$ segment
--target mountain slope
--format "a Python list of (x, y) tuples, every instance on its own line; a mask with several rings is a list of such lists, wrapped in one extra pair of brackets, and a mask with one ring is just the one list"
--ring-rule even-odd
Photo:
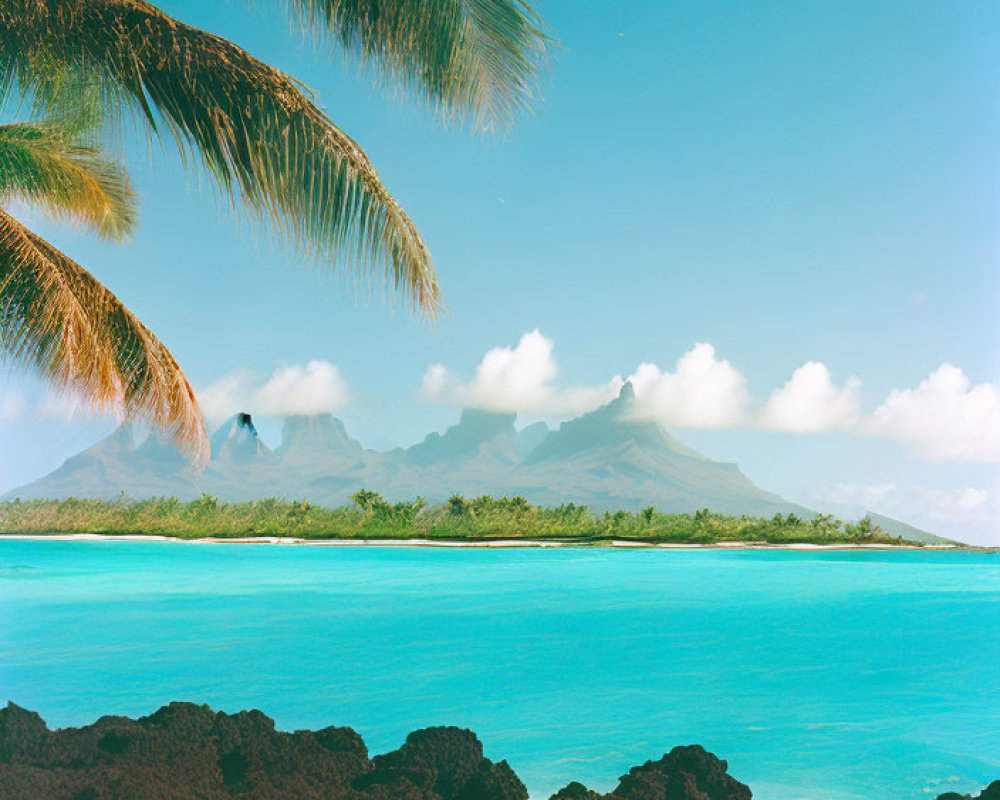
[(564, 423), (539, 443), (516, 470), (517, 479), (528, 497), (538, 503), (543, 495), (548, 503), (573, 501), (599, 508), (619, 508), (634, 510), (651, 505), (668, 512), (686, 512), (706, 507), (719, 512), (771, 516), (776, 513), (810, 513), (756, 487), (734, 464), (714, 462), (676, 441), (658, 423), (634, 419), (634, 394), (631, 384), (626, 383), (617, 399), (594, 411)]
[(36, 481), (12, 491), (6, 497), (27, 499), (46, 498), (89, 497), (101, 499), (112, 499), (124, 493), (131, 497), (173, 496), (183, 500), (194, 499), (200, 495), (195, 483), (197, 473), (173, 444), (151, 436), (136, 444), (138, 435), (133, 426), (126, 424), (108, 436), (80, 453), (67, 459), (58, 469)]
[(197, 473), (171, 444), (152, 436), (137, 445), (135, 433), (127, 426), (62, 465), (51, 474), (10, 493), (8, 497), (35, 498), (88, 497), (109, 498), (123, 494), (136, 498), (165, 495), (187, 500), (207, 493), (229, 502), (276, 496), (333, 506), (349, 502), (350, 494), (362, 488), (378, 491), (391, 500), (410, 499), (419, 494), (436, 503), (453, 495), (522, 495), (532, 503), (550, 505), (572, 502), (597, 510), (637, 509), (651, 505), (668, 512), (689, 512), (706, 507), (722, 513), (771, 516), (777, 513), (811, 513), (755, 486), (735, 465), (711, 461), (674, 440), (659, 424), (634, 419), (632, 386), (626, 384), (617, 400), (551, 430), (540, 423), (517, 432), (514, 415), (466, 409), (458, 422), (441, 434), (434, 433), (407, 450), (371, 451), (349, 436), (341, 422), (329, 414), (287, 418), (280, 446), (272, 450), (260, 440), (249, 414), (234, 415), (212, 437), (212, 458), (205, 470)]
[(892, 536), (899, 536), (908, 541), (934, 545), (957, 544), (955, 541), (912, 526), (893, 518), (870, 511), (866, 513), (871, 519), (873, 523), (879, 526), (888, 534)]
[(251, 463), (257, 458), (271, 456), (271, 451), (261, 440), (249, 414), (240, 413), (228, 420), (211, 438), (211, 456), (214, 461), (230, 461), (244, 464)]

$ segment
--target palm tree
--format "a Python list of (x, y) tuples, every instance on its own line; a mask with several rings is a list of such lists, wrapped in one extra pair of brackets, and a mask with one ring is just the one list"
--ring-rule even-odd
[[(31, 99), (35, 114), (53, 113), (73, 104), (82, 84), (110, 113), (132, 113), (156, 136), (166, 136), (207, 168), (222, 191), (245, 206), (275, 233), (324, 260), (387, 282), (419, 310), (433, 316), (440, 298), (429, 252), (413, 224), (384, 186), (361, 148), (312, 102), (300, 84), (224, 39), (179, 22), (143, 0), (0, 0), (0, 103), (16, 93)], [(127, 415), (143, 414), (204, 457), (207, 442), (192, 391), (167, 349), (86, 271), (0, 210), (0, 350), (100, 404), (119, 403)], [(342, 49), (373, 65), (386, 80), (416, 89), (446, 116), (462, 118), (483, 129), (507, 127), (532, 98), (531, 87), (550, 38), (525, 0), (286, 0), (287, 7), (300, 25), (325, 30)], [(105, 235), (126, 234), (134, 221), (127, 180), (91, 147), (51, 125), (10, 126), (10, 140), (37, 138), (33, 162), (0, 159), (0, 199), (18, 197), (93, 224)], [(70, 171), (91, 190), (68, 191)], [(64, 171), (57, 173), (52, 155), (58, 151)], [(103, 186), (104, 206), (95, 205), (98, 186)]]
[[(169, 351), (124, 305), (93, 276), (0, 208), (0, 344), (16, 361), (30, 365), (60, 388), (83, 391), (96, 406), (117, 406), (131, 416), (143, 416), (174, 433), (198, 461), (204, 459), (204, 431), (193, 392)], [(43, 207), (55, 217), (81, 221), (103, 237), (118, 240), (129, 234), (136, 223), (135, 196), (124, 171), (101, 156), (78, 118), (58, 118), (46, 122), (0, 125), (0, 198), (27, 201)]]

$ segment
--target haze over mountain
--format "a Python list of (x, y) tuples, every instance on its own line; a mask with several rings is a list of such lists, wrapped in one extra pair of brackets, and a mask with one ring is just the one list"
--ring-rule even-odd
[(514, 415), (466, 408), (457, 424), (407, 449), (369, 450), (348, 435), (341, 421), (328, 414), (286, 417), (280, 446), (272, 450), (260, 438), (249, 414), (237, 414), (220, 427), (211, 438), (211, 461), (201, 473), (191, 466), (173, 445), (151, 436), (140, 442), (135, 431), (128, 425), (69, 460), (51, 474), (8, 493), (7, 498), (132, 497), (174, 496), (187, 501), (206, 493), (230, 502), (277, 496), (335, 507), (348, 502), (351, 494), (363, 488), (378, 491), (390, 500), (411, 499), (419, 494), (434, 503), (453, 495), (522, 495), (534, 504), (551, 505), (573, 502), (598, 510), (633, 510), (652, 505), (665, 512), (691, 512), (706, 507), (721, 513), (771, 516), (777, 513), (812, 513), (754, 485), (735, 464), (712, 461), (677, 442), (658, 423), (633, 419), (634, 392), (626, 383), (617, 400), (565, 423), (551, 431), (542, 422), (517, 431)]

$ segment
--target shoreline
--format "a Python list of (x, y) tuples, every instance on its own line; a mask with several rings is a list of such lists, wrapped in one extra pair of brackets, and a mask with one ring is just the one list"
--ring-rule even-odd
[(609, 547), (617, 549), (708, 550), (789, 550), (794, 551), (871, 550), (957, 550), (992, 551), (996, 549), (957, 544), (887, 544), (839, 543), (821, 544), (804, 542), (794, 543), (775, 543), (744, 541), (730, 541), (706, 543), (643, 542), (627, 540), (608, 540), (575, 542), (563, 540), (511, 539), (453, 541), (415, 538), (411, 539), (306, 539), (294, 537), (263, 536), (259, 537), (213, 537), (185, 538), (153, 534), (106, 534), (86, 533), (54, 534), (0, 534), (0, 541), (113, 541), (183, 543), (192, 544), (228, 544), (339, 547), (413, 547), (497, 549), (523, 548), (528, 549)]

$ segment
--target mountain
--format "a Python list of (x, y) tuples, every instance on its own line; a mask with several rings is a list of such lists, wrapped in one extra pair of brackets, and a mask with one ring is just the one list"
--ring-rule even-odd
[(562, 459), (608, 446), (615, 447), (627, 441), (647, 449), (663, 449), (704, 460), (702, 456), (685, 447), (675, 440), (657, 423), (649, 421), (635, 421), (631, 417), (635, 402), (634, 391), (631, 383), (624, 383), (617, 399), (598, 409), (562, 424), (557, 431), (548, 434), (526, 460), (526, 464)]
[(529, 499), (550, 504), (570, 501), (600, 508), (620, 508), (633, 511), (651, 504), (666, 512), (686, 512), (706, 507), (724, 513), (772, 516), (776, 513), (811, 513), (757, 487), (734, 464), (714, 462), (676, 441), (658, 423), (634, 419), (634, 388), (626, 382), (617, 399), (599, 409), (567, 422), (548, 434), (525, 458), (515, 471), (517, 483)]
[(11, 492), (9, 497), (40, 498), (92, 497), (110, 499), (124, 492), (132, 497), (175, 496), (184, 499), (192, 499), (200, 495), (195, 485), (198, 475), (185, 458), (172, 444), (160, 441), (156, 436), (144, 436), (134, 425), (126, 423), (109, 436), (67, 460), (58, 469), (39, 480)]
[(348, 502), (351, 494), (365, 487), (396, 501), (420, 495), (435, 503), (455, 494), (522, 495), (535, 504), (551, 505), (572, 502), (598, 510), (637, 509), (651, 505), (668, 512), (688, 512), (707, 507), (723, 513), (772, 516), (776, 513), (811, 513), (755, 486), (734, 464), (715, 462), (682, 445), (657, 423), (635, 419), (632, 385), (626, 383), (617, 400), (550, 430), (542, 422), (517, 431), (515, 415), (465, 409), (456, 424), (405, 450), (371, 451), (349, 436), (342, 422), (328, 414), (286, 418), (280, 445), (272, 451), (261, 439), (249, 414), (237, 414), (222, 425), (211, 437), (211, 461), (199, 474), (170, 443), (151, 435), (143, 440), (131, 426), (125, 426), (41, 479), (8, 493), (10, 498), (116, 497), (123, 493), (131, 497), (174, 496), (186, 501), (206, 493), (231, 502), (277, 495), (332, 506)]
[(348, 436), (342, 422), (328, 414), (312, 416), (293, 416), (285, 419), (282, 434), (282, 444), (275, 452), (290, 469), (305, 473), (328, 471), (338, 472), (355, 469), (365, 464), (364, 449), (360, 443)]
[(899, 536), (908, 541), (926, 544), (959, 544), (954, 540), (949, 539), (912, 526), (900, 521), (868, 510), (867, 515), (871, 518), (872, 522), (880, 527), (888, 534), (892, 536)]
[(515, 429), (516, 415), (494, 413), (473, 409), (464, 409), (458, 424), (447, 429), (444, 434), (431, 433), (422, 442), (406, 450), (407, 461), (416, 465), (425, 467), (440, 462), (457, 463), (479, 455), (485, 455), (484, 450), (495, 450), (509, 444), (513, 451), (517, 450), (518, 435)]
[(249, 414), (241, 413), (234, 416), (221, 427), (210, 440), (212, 459), (216, 461), (230, 461), (243, 464), (251, 463), (257, 458), (271, 456), (271, 451), (261, 440)]

